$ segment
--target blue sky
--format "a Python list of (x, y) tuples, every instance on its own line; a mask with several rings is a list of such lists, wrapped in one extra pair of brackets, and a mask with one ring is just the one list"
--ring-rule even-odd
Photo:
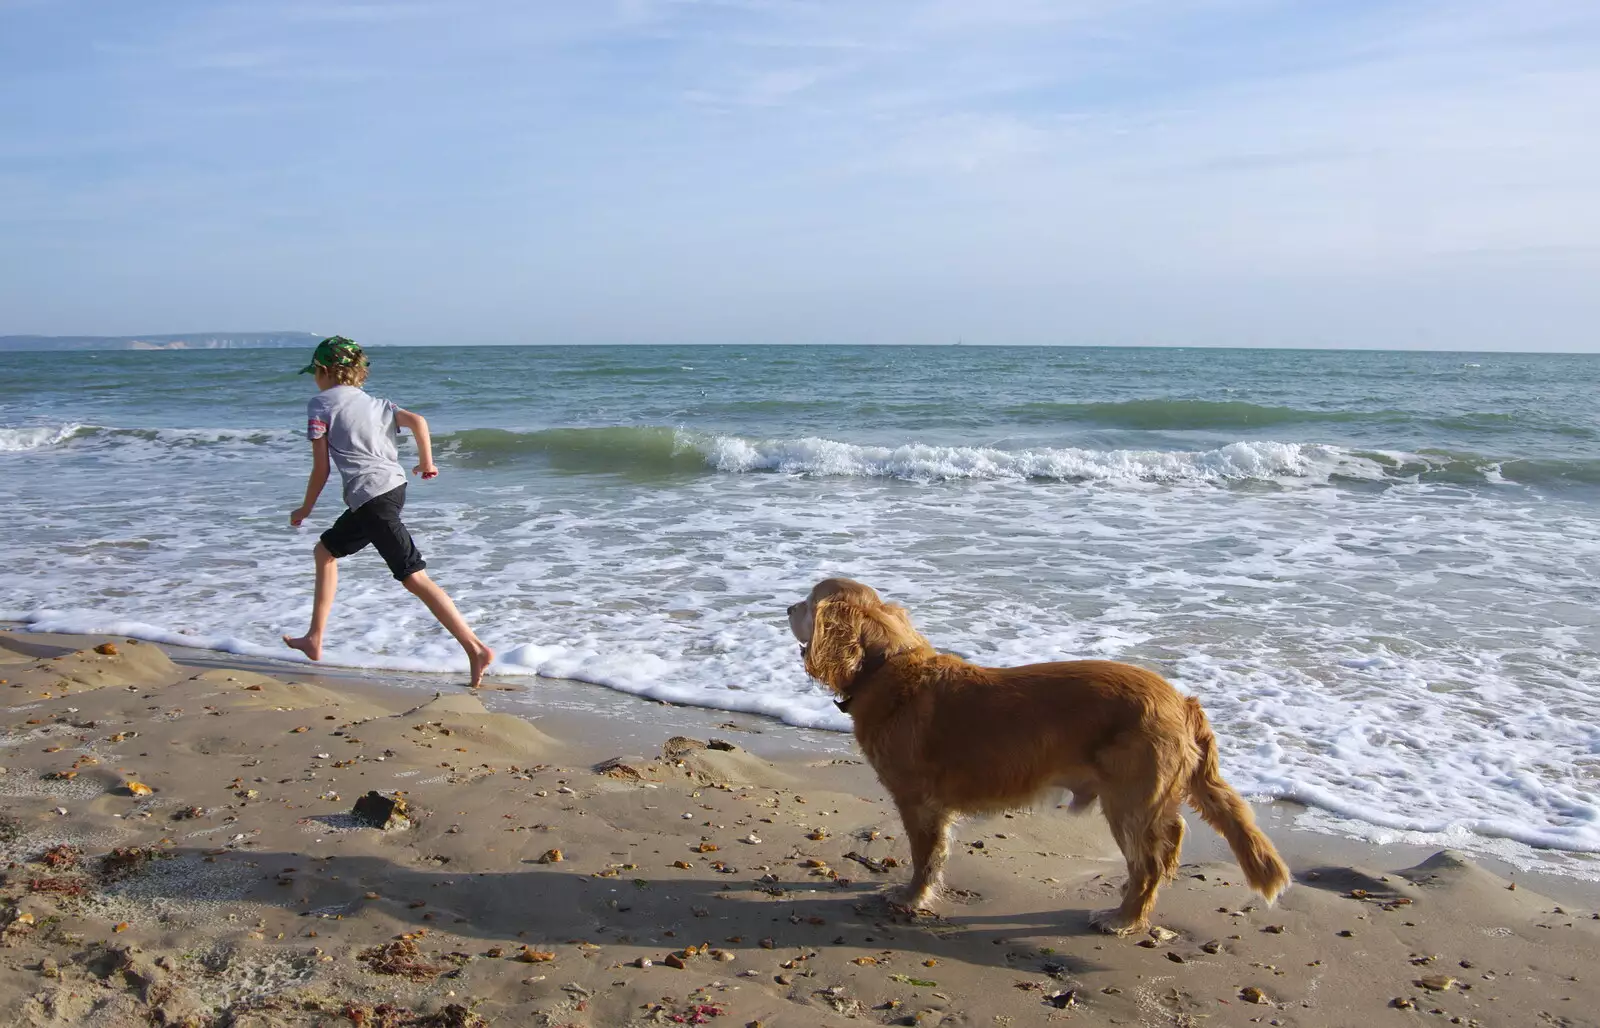
[(1600, 4), (1569, 0), (484, 0), (366, 2), (0, 0), (0, 333), (74, 334), (307, 328), (382, 343), (738, 342), (1182, 344), (1600, 350)]

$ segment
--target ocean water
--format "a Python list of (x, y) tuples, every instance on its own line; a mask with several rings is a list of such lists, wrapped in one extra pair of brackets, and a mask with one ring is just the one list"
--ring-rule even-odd
[[(1101, 656), (1150, 665), (1204, 701), (1222, 742), (1225, 772), (1248, 794), (1307, 803), (1306, 825), (1381, 840), (1446, 843), (1588, 878), (1600, 875), (1600, 356), (1148, 349), (690, 347), (377, 349), (370, 389), (430, 418), (443, 475), (411, 487), (407, 516), (435, 576), (501, 656), (497, 673), (564, 677), (658, 698), (768, 715), (798, 725), (846, 731), (848, 722), (803, 672), (782, 611), (821, 576), (849, 574), (904, 604), (936, 645), (994, 664)], [(286, 525), (306, 476), (304, 353), (265, 351), (0, 355), (0, 616), (44, 630), (109, 631), (243, 653), (282, 656), (278, 634), (302, 631), (309, 612), (314, 538), (341, 510), (335, 485), (302, 530)], [(326, 659), (358, 668), (461, 669), (460, 652), (369, 552), (345, 560)]]

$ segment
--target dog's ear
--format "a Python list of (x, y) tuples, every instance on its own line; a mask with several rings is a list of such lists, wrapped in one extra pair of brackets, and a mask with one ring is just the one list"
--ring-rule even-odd
[(866, 617), (861, 608), (841, 597), (830, 597), (815, 604), (811, 641), (805, 653), (805, 669), (808, 674), (837, 692), (842, 692), (858, 676), (864, 657), (862, 634)]

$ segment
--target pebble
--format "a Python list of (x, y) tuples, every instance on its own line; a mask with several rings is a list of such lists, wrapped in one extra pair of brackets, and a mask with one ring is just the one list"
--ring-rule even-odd
[(1251, 1003), (1264, 1005), (1272, 1002), (1265, 992), (1259, 988), (1254, 986), (1247, 986), (1242, 989), (1239, 995), (1241, 999)]

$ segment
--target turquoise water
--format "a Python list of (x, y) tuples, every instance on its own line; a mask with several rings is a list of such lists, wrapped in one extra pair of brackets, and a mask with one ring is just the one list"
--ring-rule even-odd
[[(937, 644), (994, 664), (1095, 655), (1146, 663), (1202, 697), (1218, 726), (1231, 778), (1253, 793), (1309, 802), (1308, 824), (1375, 837), (1441, 840), (1587, 874), (1600, 847), (1600, 726), (1593, 712), (1600, 662), (1600, 420), (1594, 408), (1600, 356), (1154, 349), (644, 347), (375, 350), (371, 390), (428, 415), (444, 475), (412, 486), (408, 516), (431, 569), (501, 655), (501, 672), (570, 677), (621, 690), (843, 729), (847, 723), (802, 672), (781, 611), (821, 575), (851, 574), (906, 604)], [(125, 631), (241, 652), (275, 653), (277, 633), (302, 628), (310, 602), (310, 544), (339, 511), (331, 491), (306, 530), (286, 526), (306, 475), (302, 353), (262, 351), (2, 355), (0, 615), (42, 627)], [(459, 652), (367, 554), (346, 561), (328, 659), (353, 666), (435, 670), (460, 666)]]

